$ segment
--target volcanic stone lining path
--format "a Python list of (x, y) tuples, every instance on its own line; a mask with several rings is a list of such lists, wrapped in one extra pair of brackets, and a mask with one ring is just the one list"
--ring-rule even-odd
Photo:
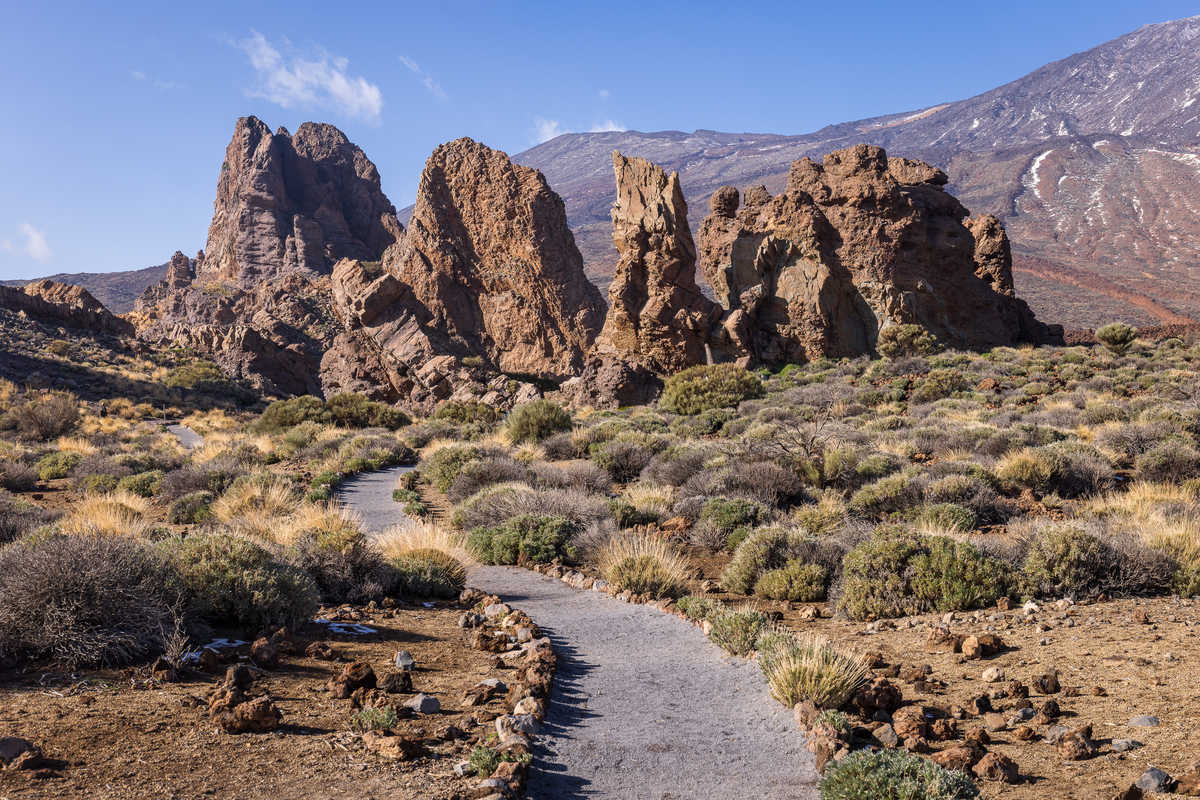
[[(818, 797), (813, 759), (790, 712), (771, 698), (758, 668), (751, 662), (726, 656), (694, 626), (649, 607), (625, 603), (597, 592), (575, 590), (556, 580), (516, 567), (476, 567), (469, 576), (469, 584), (498, 595), (529, 614), (550, 637), (560, 658), (555, 686), (530, 769), (527, 792), (535, 800), (603, 799), (608, 800), (807, 800)], [(388, 470), (347, 481), (338, 492), (339, 499), (362, 515), (368, 530), (379, 531), (404, 519), (400, 506), (390, 498), (398, 471)]]

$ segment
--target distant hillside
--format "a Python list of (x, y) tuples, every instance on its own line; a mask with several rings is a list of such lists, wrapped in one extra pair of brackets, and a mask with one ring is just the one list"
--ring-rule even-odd
[(591, 278), (606, 285), (615, 261), (607, 216), (614, 192), (609, 154), (613, 149), (650, 159), (680, 173), (694, 226), (707, 212), (707, 199), (718, 186), (763, 184), (774, 193), (784, 186), (789, 162), (864, 141), (886, 147), (891, 154), (919, 158), (944, 167), (952, 178), (950, 188), (974, 213), (991, 212), (1003, 218), (1015, 243), (1018, 290), (1043, 318), (1085, 328), (1113, 318), (1141, 324), (1184, 322), (1200, 318), (1200, 101), (1200, 16), (1146, 27), (1088, 51), (1048, 65), (1020, 79), (973, 98), (909, 112), (836, 125), (802, 136), (667, 131), (566, 134), (515, 156), (514, 160), (541, 169), (564, 200)]
[[(134, 300), (149, 286), (157, 283), (165, 277), (167, 264), (134, 270), (105, 273), (62, 273), (46, 276), (48, 279), (83, 287), (112, 312), (117, 314), (130, 312), (133, 308)], [(23, 286), (31, 281), (25, 280), (0, 281), (0, 284), (10, 286)]]

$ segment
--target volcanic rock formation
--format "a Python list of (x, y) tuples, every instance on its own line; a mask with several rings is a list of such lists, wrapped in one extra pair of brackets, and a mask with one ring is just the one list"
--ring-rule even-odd
[(396, 396), (417, 407), (430, 407), (439, 400), (473, 398), (501, 406), (537, 395), (535, 386), (511, 381), (508, 376), (557, 383), (578, 371), (603, 319), (604, 307), (598, 291), (583, 275), (582, 261), (566, 222), (562, 202), (537, 171), (514, 165), (505, 154), (464, 138), (437, 147), (426, 164), (407, 236), (384, 254), (381, 265), (349, 260), (338, 263), (333, 276), (333, 309), (346, 331), (322, 362), (322, 383), (348, 390), (383, 377)]
[(616, 182), (616, 201), (612, 208), (613, 239), (620, 256), (609, 291), (609, 311), (597, 345), (599, 351), (613, 353), (660, 373), (669, 373), (707, 361), (705, 348), (710, 327), (721, 310), (701, 293), (695, 282), (696, 249), (687, 220), (687, 207), (676, 172), (668, 174), (658, 166), (641, 158), (628, 158), (614, 150), (612, 158)]
[(45, 323), (58, 324), (92, 333), (101, 333), (122, 336), (132, 335), (134, 331), (133, 324), (112, 314), (88, 292), (81, 287), (43, 279), (26, 284), (22, 289), (0, 286), (0, 305), (10, 310), (24, 313), (32, 318)]
[(720, 303), (728, 310), (713, 344), (719, 358), (766, 364), (872, 353), (880, 330), (891, 325), (918, 323), (948, 346), (969, 348), (1053, 341), (1062, 334), (1038, 322), (1013, 292), (1011, 253), (1002, 225), (993, 216), (963, 222), (969, 212), (944, 189), (946, 174), (921, 162), (888, 157), (880, 147), (859, 145), (828, 154), (819, 165), (806, 158), (793, 162), (785, 191), (773, 199), (761, 188), (748, 192), (747, 203), (739, 212), (736, 191), (728, 186), (715, 193), (699, 234), (701, 266)]

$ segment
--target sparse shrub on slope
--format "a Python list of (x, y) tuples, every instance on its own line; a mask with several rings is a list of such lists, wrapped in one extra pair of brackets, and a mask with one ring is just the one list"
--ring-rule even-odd
[(770, 627), (770, 621), (766, 614), (751, 607), (737, 609), (723, 608), (707, 617), (711, 625), (709, 638), (727, 652), (733, 655), (746, 656), (753, 650), (759, 638)]
[(325, 405), (321, 399), (310, 395), (304, 395), (272, 402), (253, 425), (254, 430), (262, 432), (274, 432), (286, 430), (306, 422), (320, 423), (327, 421)]
[(979, 797), (979, 791), (971, 779), (961, 772), (947, 770), (925, 759), (903, 750), (887, 749), (876, 752), (862, 750), (852, 753), (829, 767), (819, 781), (820, 800), (972, 800)]
[(147, 498), (153, 497), (161, 489), (164, 473), (160, 470), (150, 470), (136, 474), (124, 477), (117, 482), (117, 489), (126, 491), (139, 496)]
[(29, 491), (36, 487), (38, 478), (37, 470), (15, 459), (0, 460), (0, 488), (12, 491)]
[(1004, 456), (997, 468), (996, 475), (1001, 481), (1019, 489), (1027, 488), (1039, 494), (1054, 492), (1063, 497), (1070, 498), (1093, 494), (1107, 489), (1113, 482), (1113, 468), (1096, 449), (1083, 443), (1064, 441), (1024, 450)]
[(928, 612), (976, 608), (993, 603), (1007, 591), (1009, 580), (1008, 569), (1001, 561), (984, 554), (972, 545), (937, 536), (923, 536), (895, 528), (881, 528), (868, 540), (851, 549), (844, 557), (839, 607), (854, 619), (888, 618)]
[(252, 633), (275, 626), (294, 627), (310, 619), (318, 607), (320, 594), (312, 579), (301, 569), (279, 562), (266, 550), (246, 539), (218, 532), (214, 533), (193, 533), (181, 538), (164, 540), (160, 546), (175, 570), (181, 591), (191, 613), (211, 625), (233, 627)]
[(456, 480), (468, 464), (486, 457), (488, 452), (479, 446), (463, 444), (450, 444), (439, 448), (423, 458), (420, 464), (420, 472), (435, 488), (442, 492), (448, 492)]
[(173, 598), (171, 575), (161, 562), (136, 542), (127, 539), (68, 536), (51, 536), (17, 542), (0, 550), (0, 653), (9, 658), (50, 658), (68, 667), (123, 664), (149, 657), (160, 650), (164, 631), (171, 625)]
[(1107, 349), (1115, 355), (1123, 355), (1135, 341), (1138, 333), (1137, 329), (1126, 324), (1117, 322), (1106, 325), (1097, 330), (1095, 334), (1096, 339)]
[(207, 491), (199, 491), (183, 495), (173, 502), (168, 512), (168, 522), (181, 525), (202, 523), (213, 519), (211, 505), (215, 498), (214, 493)]
[(731, 364), (692, 366), (668, 378), (658, 404), (661, 409), (682, 415), (695, 415), (711, 409), (735, 407), (744, 400), (761, 397), (765, 394), (765, 388), (757, 374)]
[(21, 537), (28, 532), (48, 523), (54, 518), (53, 514), (31, 503), (26, 502), (10, 494), (6, 491), (0, 490), (0, 545)]
[(851, 496), (848, 507), (851, 512), (859, 516), (877, 519), (882, 518), (890, 514), (902, 512), (920, 504), (923, 494), (923, 479), (914, 469), (886, 476), (862, 487)]
[(363, 428), (372, 427), (396, 430), (411, 423), (411, 418), (401, 410), (384, 403), (372, 401), (358, 393), (343, 393), (328, 398), (325, 402), (325, 409), (329, 422), (340, 427), (349, 428)]
[(386, 559), (396, 571), (397, 591), (410, 597), (452, 599), (458, 596), (465, 586), (468, 565), (474, 563), (463, 535), (439, 525), (423, 523), (394, 527), (379, 538), (379, 546)]
[(1160, 443), (1136, 457), (1134, 465), (1137, 479), (1145, 481), (1182, 481), (1196, 477), (1200, 472), (1200, 451), (1189, 443), (1177, 438), (1171, 438)]
[(68, 433), (78, 425), (80, 417), (78, 400), (67, 392), (49, 391), (27, 395), (12, 408), (10, 415), (18, 430), (23, 436), (39, 441), (47, 441)]
[(915, 324), (892, 325), (880, 331), (876, 347), (880, 355), (892, 359), (932, 354), (940, 348), (935, 337), (928, 333), (922, 326)]
[(1065, 597), (1094, 598), (1101, 594), (1112, 596), (1153, 595), (1169, 592), (1176, 577), (1177, 565), (1170, 556), (1147, 547), (1133, 537), (1118, 531), (1108, 531), (1100, 521), (1090, 524), (1086, 521), (1056, 522), (1034, 522), (1023, 563), (1021, 576), (1026, 594), (1048, 598)]
[(760, 575), (754, 586), (754, 594), (767, 599), (796, 602), (816, 602), (826, 599), (828, 575), (827, 569), (819, 564), (805, 562), (801, 560), (795, 560), (780, 568), (766, 571)]
[(393, 592), (398, 581), (396, 571), (387, 564), (362, 531), (347, 520), (344, 524), (315, 526), (295, 534), (290, 551), (292, 562), (310, 575), (315, 582), (324, 602), (336, 604), (345, 602), (358, 603), (380, 598)]
[(45, 481), (67, 477), (81, 460), (81, 456), (77, 453), (59, 451), (47, 454), (38, 460), (36, 467), (38, 478)]
[(517, 407), (508, 415), (505, 426), (509, 439), (515, 444), (526, 442), (539, 442), (554, 434), (569, 430), (573, 426), (570, 414), (558, 404), (543, 398)]

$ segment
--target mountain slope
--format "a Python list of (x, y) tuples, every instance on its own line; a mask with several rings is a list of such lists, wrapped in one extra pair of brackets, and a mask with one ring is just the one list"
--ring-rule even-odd
[[(110, 311), (115, 314), (126, 313), (133, 309), (134, 301), (149, 286), (157, 283), (165, 277), (167, 269), (167, 263), (141, 269), (103, 273), (63, 273), (47, 276), (48, 280), (81, 286), (97, 299)], [(0, 281), (0, 285), (15, 286), (20, 287), (39, 279), (13, 280)]]
[(884, 146), (891, 154), (919, 158), (944, 167), (952, 178), (950, 188), (974, 213), (991, 212), (1003, 218), (1015, 245), (1018, 288), (1043, 318), (1085, 328), (1117, 318), (1140, 324), (1183, 322), (1200, 316), (1200, 16), (1151, 26), (1044, 67), (1024, 77), (973, 98), (903, 113), (839, 124), (802, 136), (667, 131), (566, 134), (515, 156), (514, 160), (541, 169), (564, 200), (592, 279), (606, 284), (616, 257), (609, 240), (608, 209), (613, 193), (608, 154), (613, 149), (652, 160), (680, 173), (694, 226), (707, 212), (707, 199), (720, 185), (764, 185), (774, 193), (783, 187), (790, 161), (862, 142)]

